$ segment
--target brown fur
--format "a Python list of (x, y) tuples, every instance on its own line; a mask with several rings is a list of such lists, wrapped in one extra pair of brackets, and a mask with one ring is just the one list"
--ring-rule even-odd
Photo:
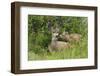
[(81, 40), (81, 35), (79, 34), (70, 34), (70, 41), (80, 42), (79, 41)]
[(76, 41), (74, 42), (79, 42), (81, 39), (81, 35), (79, 34), (73, 33), (75, 34), (70, 34), (60, 35), (60, 36), (64, 41), (69, 42)]
[(68, 43), (61, 41), (55, 41), (57, 42), (53, 42), (48, 46), (50, 47), (48, 47), (50, 52), (55, 51), (62, 51), (70, 47), (69, 43)]

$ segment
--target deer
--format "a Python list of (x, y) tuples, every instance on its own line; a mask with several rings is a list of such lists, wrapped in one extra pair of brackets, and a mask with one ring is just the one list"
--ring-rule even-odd
[(82, 36), (79, 34), (75, 33), (69, 34), (68, 32), (64, 32), (58, 37), (60, 38), (64, 41), (69, 42), (79, 42), (80, 41)]
[(51, 42), (48, 46), (49, 52), (58, 51), (62, 51), (70, 47), (69, 43), (67, 42), (62, 41), (58, 41), (57, 35), (58, 37), (59, 33), (59, 29), (57, 28), (52, 28), (52, 32), (51, 30), (52, 34), (52, 37)]
[(72, 41), (79, 42), (80, 41), (82, 36), (79, 34), (73, 33), (75, 34), (70, 34), (70, 40), (68, 41)]

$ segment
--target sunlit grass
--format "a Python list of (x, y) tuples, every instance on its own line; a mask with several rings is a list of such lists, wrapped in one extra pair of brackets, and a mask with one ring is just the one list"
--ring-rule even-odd
[(87, 47), (87, 41), (85, 37), (83, 40), (82, 40), (78, 43), (74, 43), (70, 44), (73, 46), (70, 48), (68, 48), (62, 51), (57, 52), (53, 52), (49, 53), (50, 52), (45, 52), (37, 54), (33, 53), (35, 52), (29, 51), (28, 55), (28, 59), (31, 60), (50, 60), (63, 59), (73, 59), (86, 58), (88, 57), (88, 47), (87, 49), (88, 45)]

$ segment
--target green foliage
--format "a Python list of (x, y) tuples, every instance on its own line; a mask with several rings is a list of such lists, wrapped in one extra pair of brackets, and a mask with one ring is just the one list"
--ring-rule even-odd
[(38, 45), (42, 46), (44, 48), (49, 46), (47, 46), (51, 41), (51, 35), (49, 33), (45, 34), (47, 33), (43, 33), (39, 32), (36, 37), (35, 43)]
[(50, 44), (51, 40), (51, 33), (43, 33), (39, 32), (36, 34), (34, 33), (33, 35), (29, 36), (28, 42), (29, 40), (28, 45), (29, 43), (29, 50), (34, 52), (35, 53), (43, 53), (45, 48), (45, 51), (47, 51), (48, 44)]
[[(51, 59), (61, 59), (76, 58), (83, 58), (87, 57), (87, 41), (88, 37), (87, 39), (88, 28), (88, 24), (87, 20), (88, 21), (87, 17), (82, 17), (60, 16), (46, 16), (32, 15), (28, 15), (28, 49), (29, 53), (28, 54), (29, 60), (30, 60), (34, 59), (32, 60)], [(51, 31), (51, 27), (57, 27), (59, 28), (61, 33), (65, 31), (69, 33), (69, 34), (72, 33), (77, 33), (82, 35), (82, 39), (80, 40), (83, 40), (78, 43), (80, 44), (74, 44), (75, 47), (74, 48), (70, 48), (65, 50), (62, 52), (52, 52), (52, 54), (49, 54), (48, 51), (48, 45), (50, 44), (52, 37)], [(84, 50), (82, 51), (81, 52), (82, 52), (80, 55), (80, 51), (80, 50)]]
[(85, 37), (83, 40), (82, 40), (78, 43), (73, 44), (73, 48), (69, 48), (63, 51), (57, 52), (54, 51), (50, 54), (49, 54), (46, 52), (45, 51), (42, 55), (40, 54), (35, 54), (34, 52), (30, 52), (28, 53), (29, 55), (29, 60), (45, 60), (43, 59), (48, 60), (62, 59), (73, 59), (86, 58), (88, 57), (87, 45), (87, 41)]

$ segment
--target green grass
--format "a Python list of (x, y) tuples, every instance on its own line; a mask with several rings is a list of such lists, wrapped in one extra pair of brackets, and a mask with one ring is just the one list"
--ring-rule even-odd
[[(87, 45), (87, 38), (83, 38), (79, 43), (71, 43), (71, 46), (73, 47), (69, 48), (68, 48), (62, 51), (57, 52), (53, 52), (49, 53), (50, 52), (35, 53), (33, 51), (29, 51), (28, 56), (28, 60), (50, 60), (63, 59), (73, 59), (86, 58), (88, 57), (88, 53), (87, 48), (88, 50)], [(41, 50), (43, 50), (42, 48)], [(45, 52), (45, 49), (44, 50)]]

